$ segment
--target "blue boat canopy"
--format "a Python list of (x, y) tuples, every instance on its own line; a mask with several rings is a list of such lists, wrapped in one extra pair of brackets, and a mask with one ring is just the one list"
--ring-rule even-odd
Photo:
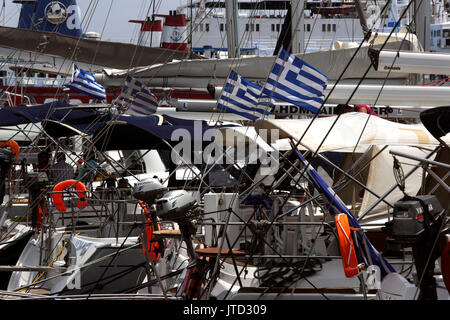
[(87, 108), (83, 108), (58, 101), (36, 106), (19, 106), (0, 108), (0, 127), (7, 126), (13, 126), (23, 124), (43, 122), (43, 120), (68, 121), (74, 121), (95, 116), (101, 113), (97, 111), (98, 107)]
[[(107, 123), (98, 129), (93, 136), (96, 148), (102, 151), (111, 150), (126, 150), (167, 148), (178, 143), (186, 137), (192, 142), (196, 141), (202, 141), (202, 144), (208, 144), (212, 141), (207, 141), (203, 142), (203, 136), (206, 131), (212, 129), (212, 130), (230, 126), (210, 126), (204, 121), (180, 119), (164, 115), (162, 116), (164, 120), (162, 124), (155, 123), (155, 115), (149, 116), (121, 116)], [(178, 137), (181, 136), (181, 138), (173, 140), (173, 137)]]

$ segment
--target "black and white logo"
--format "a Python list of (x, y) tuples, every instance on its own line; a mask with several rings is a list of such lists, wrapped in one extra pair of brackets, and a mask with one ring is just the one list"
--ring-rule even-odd
[(57, 25), (62, 23), (67, 19), (68, 13), (67, 9), (65, 5), (58, 1), (52, 1), (46, 6), (44, 11), (45, 13), (45, 18), (51, 23)]

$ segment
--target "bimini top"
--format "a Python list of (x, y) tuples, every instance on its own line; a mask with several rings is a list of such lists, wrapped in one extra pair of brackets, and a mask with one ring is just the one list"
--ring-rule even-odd
[[(92, 136), (95, 146), (100, 150), (128, 150), (145, 149), (157, 147), (168, 147), (185, 139), (191, 141), (203, 141), (204, 134), (209, 130), (214, 130), (229, 127), (235, 125), (208, 125), (206, 121), (180, 119), (165, 115), (134, 116), (113, 114), (102, 105), (82, 106), (75, 106), (60, 102), (53, 102), (47, 104), (28, 107), (13, 107), (0, 109), (0, 126), (13, 126), (30, 123), (41, 123), (44, 131), (53, 138), (66, 137), (78, 135)], [(203, 143), (207, 144), (211, 143), (211, 138)]]
[[(120, 116), (106, 123), (97, 129), (93, 136), (96, 148), (102, 151), (111, 150), (129, 150), (159, 148), (169, 148), (174, 145), (185, 139), (191, 142), (200, 142), (202, 145), (211, 143), (211, 139), (203, 141), (203, 137), (208, 130), (216, 130), (231, 125), (208, 125), (205, 121), (180, 119), (164, 115), (152, 115), (150, 116)], [(162, 118), (162, 122), (157, 120)]]

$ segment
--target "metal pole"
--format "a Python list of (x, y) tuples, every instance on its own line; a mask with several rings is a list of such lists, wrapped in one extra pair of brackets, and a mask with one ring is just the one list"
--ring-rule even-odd
[(240, 58), (240, 53), (238, 37), (238, 30), (237, 26), (238, 18), (238, 5), (237, 0), (231, 0), (225, 1), (226, 9), (226, 28), (227, 34), (228, 56), (230, 58)]
[(369, 31), (370, 33), (370, 30), (367, 25), (367, 23), (362, 7), (360, 0), (356, 0), (354, 1), (357, 12), (359, 18), (363, 33), (365, 36)]
[(292, 21), (291, 25), (292, 39), (291, 46), (293, 54), (300, 53), (304, 53), (304, 18), (303, 9), (305, 4), (304, 0), (292, 0), (291, 3), (291, 21)]

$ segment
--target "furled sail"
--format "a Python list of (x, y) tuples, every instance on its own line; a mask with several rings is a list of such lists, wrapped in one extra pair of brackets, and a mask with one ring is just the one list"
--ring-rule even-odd
[(158, 48), (139, 46), (129, 43), (122, 43), (84, 39), (80, 39), (56, 33), (36, 31), (14, 28), (4, 27), (0, 27), (0, 46), (35, 52), (62, 57), (68, 59), (100, 66), (122, 69), (172, 61), (174, 59), (184, 59), (189, 57), (192, 59), (200, 58), (196, 55), (189, 56), (188, 52)]

